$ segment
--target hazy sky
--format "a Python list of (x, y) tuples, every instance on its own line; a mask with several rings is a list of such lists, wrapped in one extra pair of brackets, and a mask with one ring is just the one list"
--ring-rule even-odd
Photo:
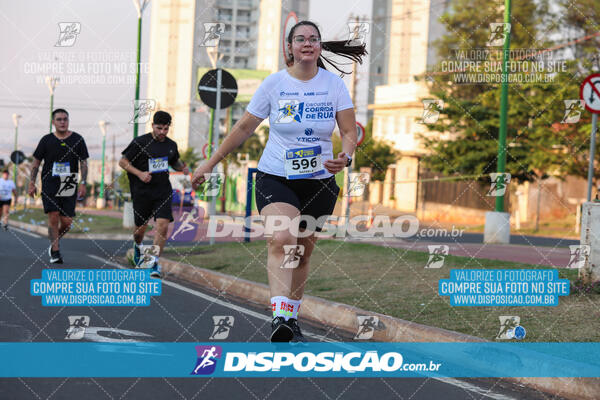
[[(19, 126), (19, 149), (30, 155), (42, 135), (49, 131), (50, 92), (43, 78), (54, 71), (47, 68), (63, 68), (54, 72), (68, 77), (57, 85), (54, 98), (54, 108), (63, 107), (69, 110), (71, 118), (71, 129), (84, 135), (92, 158), (101, 158), (101, 132), (98, 126), (99, 119), (109, 121), (107, 143), (109, 153), (115, 136), (118, 154), (132, 138), (131, 116), (135, 77), (134, 73), (137, 20), (135, 9), (131, 0), (61, 0), (51, 1), (29, 0), (0, 0), (0, 27), (3, 61), (0, 68), (0, 157), (7, 162), (14, 145), (13, 113), (22, 115)], [(349, 15), (370, 16), (371, 0), (342, 0), (320, 1), (310, 0), (309, 18), (319, 23), (324, 39), (346, 39), (348, 30), (347, 23)], [(59, 23), (78, 22), (80, 31), (71, 47), (69, 41), (61, 41), (59, 47)], [(367, 68), (359, 69), (358, 105), (366, 110)], [(142, 62), (147, 61), (151, 3), (144, 13)], [(147, 78), (142, 74), (140, 98), (144, 98)]]

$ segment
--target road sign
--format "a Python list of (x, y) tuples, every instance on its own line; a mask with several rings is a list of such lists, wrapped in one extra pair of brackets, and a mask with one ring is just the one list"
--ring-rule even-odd
[(365, 136), (365, 129), (363, 125), (358, 122), (356, 122), (357, 136), (357, 146), (361, 145), (364, 140)]
[(201, 99), (208, 107), (215, 109), (217, 108), (217, 91), (218, 71), (221, 71), (220, 106), (221, 110), (232, 105), (235, 101), (238, 90), (237, 83), (234, 77), (227, 71), (219, 68), (208, 71), (202, 77), (198, 86), (198, 92)]
[(18, 151), (13, 151), (10, 156), (11, 161), (15, 164), (18, 165), (22, 163), (26, 159), (25, 154), (21, 151), (16, 150)]
[(600, 113), (600, 74), (592, 74), (585, 78), (580, 87), (580, 98), (585, 102), (585, 108), (592, 113)]
[(584, 101), (585, 108), (592, 113), (592, 128), (590, 140), (590, 150), (588, 170), (588, 179), (587, 202), (591, 201), (591, 196), (594, 171), (595, 148), (598, 114), (600, 114), (600, 74), (592, 74), (585, 78), (580, 87), (580, 99)]
[(287, 46), (287, 37), (292, 27), (300, 21), (297, 16), (294, 12), (290, 12), (287, 16), (284, 25), (282, 41), (282, 48), (284, 64), (288, 66), (288, 62), (293, 62), (288, 56), (289, 52)]

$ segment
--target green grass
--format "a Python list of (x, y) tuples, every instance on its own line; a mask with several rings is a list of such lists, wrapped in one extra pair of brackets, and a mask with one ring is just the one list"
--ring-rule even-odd
[[(512, 262), (452, 256), (446, 256), (445, 265), (439, 269), (424, 269), (429, 254), (368, 244), (328, 240), (320, 240), (314, 250), (311, 259), (311, 272), (305, 293), (312, 295), (427, 325), (434, 326), (484, 338), (494, 340), (500, 326), (499, 315), (520, 315), (522, 325), (527, 329), (526, 341), (600, 341), (600, 294), (573, 295), (559, 298), (559, 305), (555, 307), (450, 307), (448, 297), (438, 297), (438, 279), (449, 278), (449, 269), (470, 268), (548, 268)], [(267, 283), (266, 266), (267, 253), (264, 241), (247, 243), (228, 243), (205, 246), (166, 248), (165, 257), (257, 282)], [(578, 275), (575, 270), (560, 269), (559, 276), (574, 281)]]
[[(113, 217), (93, 215), (76, 210), (76, 216), (73, 221), (70, 233), (131, 233), (131, 229), (124, 229), (122, 226), (122, 219)], [(42, 209), (32, 208), (25, 210), (21, 209), (9, 215), (11, 220), (40, 225), (47, 226), (47, 216)]]

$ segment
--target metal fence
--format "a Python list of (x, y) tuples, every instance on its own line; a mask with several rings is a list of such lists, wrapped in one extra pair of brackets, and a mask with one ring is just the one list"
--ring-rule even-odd
[[(432, 202), (457, 206), (486, 210), (493, 210), (495, 206), (495, 197), (486, 195), (490, 189), (490, 178), (477, 180), (473, 178), (465, 178), (460, 176), (450, 177), (428, 171), (420, 171), (419, 180), (419, 185), (420, 201), (426, 202)], [(505, 194), (505, 209), (510, 209), (510, 198), (508, 189)]]

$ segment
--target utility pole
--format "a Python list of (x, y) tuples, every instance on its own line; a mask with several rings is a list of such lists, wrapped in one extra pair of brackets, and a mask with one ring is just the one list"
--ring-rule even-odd
[[(511, 0), (505, 0), (504, 9), (503, 41), (502, 64), (502, 76), (500, 106), (500, 118), (498, 148), (496, 185), (498, 186), (502, 184), (506, 185), (505, 181), (506, 149), (507, 123), (508, 99), (508, 88), (510, 48), (510, 40)], [(510, 241), (510, 214), (504, 211), (504, 195), (497, 194), (495, 201), (495, 211), (486, 213), (483, 243), (508, 244)]]
[[(354, 109), (356, 113), (357, 106), (356, 108), (356, 96), (357, 74), (357, 63), (353, 61), (352, 68), (352, 84), (351, 97), (354, 105)], [(355, 40), (359, 38), (359, 17), (357, 16), (356, 15), (355, 20), (356, 25), (354, 29), (354, 36), (353, 40)]]
[[(507, 118), (508, 98), (508, 69), (510, 45), (510, 30), (505, 37), (503, 49), (502, 76), (503, 78), (501, 86), (501, 99), (499, 136), (498, 153), (498, 165), (497, 169), (498, 173), (505, 173), (506, 155)], [(511, 7), (511, 0), (505, 0), (504, 21), (505, 25), (510, 23)], [(495, 212), (504, 212), (504, 196), (496, 196)]]
[[(134, 109), (134, 115), (138, 115), (139, 100), (140, 84), (140, 73), (141, 51), (141, 43), (142, 21), (143, 12), (145, 8), (148, 4), (150, 0), (133, 0), (134, 6), (136, 9), (138, 17), (137, 40), (136, 77), (136, 81)], [(138, 135), (138, 124), (134, 119), (134, 131), (133, 136), (135, 139)]]
[(99, 126), (102, 132), (102, 159), (101, 174), (101, 178), (99, 194), (98, 198), (96, 202), (96, 206), (99, 210), (105, 208), (104, 184), (105, 164), (105, 156), (106, 134), (106, 127), (109, 123), (103, 120), (99, 121)]
[[(15, 127), (14, 146), (15, 153), (18, 149), (18, 132), (19, 120), (20, 120), (22, 116), (15, 113), (15, 114), (12, 115), (13, 121)], [(17, 181), (18, 173), (17, 163), (13, 163), (13, 175), (15, 187), (17, 188), (17, 195), (19, 194)], [(16, 210), (16, 200), (14, 206)]]
[(115, 186), (115, 171), (116, 151), (116, 136), (114, 133), (112, 136), (112, 152), (111, 173), (111, 183), (114, 189)]
[[(345, 199), (345, 221), (347, 226), (349, 224), (350, 216), (350, 204), (351, 206), (350, 187), (351, 183), (350, 181), (350, 177), (355, 164), (355, 157), (353, 157), (351, 165), (345, 169), (345, 177), (344, 182), (346, 198)], [(357, 108), (356, 103), (357, 67), (356, 62), (352, 62), (352, 73), (351, 77), (352, 79), (351, 96), (354, 107), (355, 113)], [(359, 37), (359, 17), (355, 15), (355, 20), (356, 24), (354, 28), (354, 35), (352, 40), (357, 40)], [(357, 139), (358, 141), (358, 134)]]

